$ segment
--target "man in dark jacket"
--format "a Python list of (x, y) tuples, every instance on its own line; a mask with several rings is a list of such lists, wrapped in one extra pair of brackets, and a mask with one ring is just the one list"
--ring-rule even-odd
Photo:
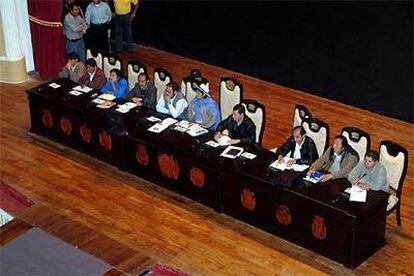
[(293, 134), (283, 145), (279, 147), (276, 153), (279, 159), (279, 163), (283, 161), (283, 157), (287, 155), (290, 151), (290, 156), (288, 157), (294, 158), (287, 162), (287, 166), (291, 166), (294, 164), (302, 164), (311, 165), (314, 161), (318, 159), (318, 154), (316, 146), (314, 142), (310, 137), (306, 136), (306, 132), (302, 126), (297, 126), (293, 128)]
[(157, 91), (156, 87), (150, 82), (147, 73), (140, 73), (138, 76), (138, 81), (130, 92), (128, 96), (128, 99), (133, 101), (134, 102), (139, 106), (144, 106), (151, 109), (156, 109), (156, 105)]
[(217, 130), (215, 138), (218, 142), (222, 135), (228, 135), (231, 139), (229, 142), (230, 145), (237, 144), (241, 142), (247, 144), (254, 144), (256, 135), (256, 128), (254, 123), (245, 113), (245, 108), (242, 104), (238, 104), (233, 107), (233, 113), (227, 118), (218, 125)]

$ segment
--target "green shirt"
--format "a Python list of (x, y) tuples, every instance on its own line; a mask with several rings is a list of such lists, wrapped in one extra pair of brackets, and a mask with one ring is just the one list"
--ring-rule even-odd
[(387, 172), (384, 166), (378, 162), (374, 167), (368, 170), (365, 165), (363, 161), (361, 161), (353, 169), (348, 176), (348, 180), (352, 183), (354, 182), (354, 178), (356, 177), (360, 178), (364, 176), (360, 182), (361, 183), (368, 185), (369, 188), (376, 191), (382, 190), (388, 193), (389, 187), (387, 180)]

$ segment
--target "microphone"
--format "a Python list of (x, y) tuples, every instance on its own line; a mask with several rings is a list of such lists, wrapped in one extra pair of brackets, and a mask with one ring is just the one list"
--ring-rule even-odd
[(351, 185), (354, 186), (358, 184), (359, 184), (359, 183), (366, 175), (366, 173), (365, 173), (359, 178), (360, 179)]

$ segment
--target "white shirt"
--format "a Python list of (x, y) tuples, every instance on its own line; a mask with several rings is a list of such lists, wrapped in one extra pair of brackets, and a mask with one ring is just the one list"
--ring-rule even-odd
[(168, 108), (165, 108), (165, 103), (164, 96), (161, 96), (156, 106), (156, 111), (162, 113), (171, 115), (174, 118), (178, 117), (184, 110), (188, 105), (187, 101), (183, 98), (183, 99), (178, 100), (175, 107), (172, 104), (176, 96), (173, 97), (168, 105)]
[(89, 72), (89, 80), (91, 83), (95, 74), (96, 70), (91, 74)]
[(301, 143), (302, 144), (295, 143), (295, 148), (294, 152), (293, 157), (295, 160), (300, 159), (301, 159), (301, 154), (300, 150), (305, 140), (305, 137), (304, 137)]

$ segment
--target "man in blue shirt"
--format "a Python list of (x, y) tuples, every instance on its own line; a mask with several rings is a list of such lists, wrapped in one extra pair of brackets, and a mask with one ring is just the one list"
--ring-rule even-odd
[(104, 93), (111, 93), (118, 99), (125, 99), (128, 94), (128, 85), (127, 81), (123, 78), (122, 77), (121, 71), (118, 69), (113, 69), (111, 70), (110, 71), (110, 77), (105, 85), (102, 89), (103, 94)]
[(109, 24), (112, 18), (112, 14), (110, 8), (108, 4), (99, 0), (93, 0), (93, 2), (89, 4), (86, 11), (85, 18), (86, 22), (89, 27), (87, 35), (87, 44), (88, 48), (89, 48), (106, 52), (108, 51), (108, 34)]

